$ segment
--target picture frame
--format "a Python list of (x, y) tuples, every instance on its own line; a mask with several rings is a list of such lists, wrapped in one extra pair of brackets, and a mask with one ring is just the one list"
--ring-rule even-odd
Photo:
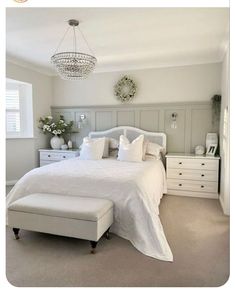
[(213, 156), (215, 155), (217, 148), (218, 145), (216, 144), (209, 144), (209, 145), (207, 149), (206, 155)]

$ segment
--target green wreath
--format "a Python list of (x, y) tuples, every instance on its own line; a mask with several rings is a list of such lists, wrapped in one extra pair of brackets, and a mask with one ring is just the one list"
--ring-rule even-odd
[(133, 80), (128, 77), (129, 76), (124, 76), (118, 81), (114, 88), (115, 96), (123, 102), (126, 102), (132, 100), (136, 93), (137, 86), (136, 85)]

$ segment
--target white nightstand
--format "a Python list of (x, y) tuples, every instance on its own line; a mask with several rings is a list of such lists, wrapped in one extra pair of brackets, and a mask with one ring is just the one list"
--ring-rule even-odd
[(45, 165), (49, 164), (63, 160), (76, 157), (77, 156), (79, 156), (79, 151), (78, 149), (64, 150), (45, 149), (44, 149), (39, 149), (40, 157), (40, 167)]
[(219, 167), (219, 163), (220, 157), (216, 156), (210, 156), (202, 155), (200, 156), (192, 154), (174, 153), (169, 153), (166, 155), (167, 173), (167, 193), (171, 195), (177, 195), (197, 197), (212, 198), (218, 198)]

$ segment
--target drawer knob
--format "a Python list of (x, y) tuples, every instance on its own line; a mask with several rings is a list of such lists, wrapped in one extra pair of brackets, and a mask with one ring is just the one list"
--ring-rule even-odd
[(182, 173), (179, 173), (179, 175), (182, 175)]
[(66, 158), (66, 156), (63, 156), (63, 158)]
[(201, 184), (201, 188), (204, 188), (203, 184), (202, 186)]
[(182, 184), (179, 184), (179, 186), (182, 186)]
[(51, 155), (48, 155), (48, 157), (51, 157)]
[(179, 162), (180, 166), (182, 163), (183, 162)]
[(204, 177), (206, 175), (202, 174), (201, 173), (201, 177)]
[(206, 163), (201, 163), (202, 166), (206, 165), (204, 164)]

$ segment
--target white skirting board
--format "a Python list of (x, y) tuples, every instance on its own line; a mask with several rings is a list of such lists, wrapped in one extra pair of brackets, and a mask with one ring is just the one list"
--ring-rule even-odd
[(215, 199), (219, 199), (218, 193), (214, 193), (200, 192), (187, 191), (177, 190), (168, 190), (167, 194), (169, 195), (186, 196), (191, 197), (206, 198)]
[(18, 180), (13, 180), (9, 181), (6, 181), (6, 186), (12, 186), (16, 184)]

